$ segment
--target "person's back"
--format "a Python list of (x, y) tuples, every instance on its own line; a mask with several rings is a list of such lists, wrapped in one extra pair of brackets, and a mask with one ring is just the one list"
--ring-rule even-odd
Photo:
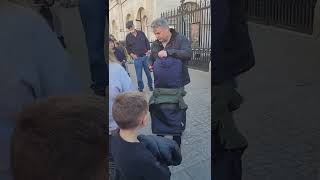
[(3, 1), (0, 4), (0, 27), (1, 31), (0, 36), (0, 82), (1, 86), (0, 91), (0, 180), (10, 179), (9, 159), (10, 155), (9, 151), (10, 137), (15, 124), (14, 115), (21, 110), (23, 106), (38, 98), (53, 95), (57, 95), (77, 93), (82, 91), (79, 79), (73, 73), (67, 54), (59, 43), (55, 35), (50, 29), (46, 22), (38, 15), (30, 9), (22, 7)]
[(123, 93), (117, 96), (114, 102), (112, 109), (112, 114), (120, 129), (118, 133), (111, 138), (111, 152), (113, 156), (114, 161), (122, 176), (122, 180), (169, 180), (171, 174), (169, 169), (166, 164), (161, 164), (151, 152), (147, 149), (145, 145), (138, 140), (138, 134), (140, 129), (146, 126), (148, 119), (147, 114), (148, 104), (145, 98), (142, 93)]
[(147, 149), (143, 143), (139, 142), (129, 142), (125, 140), (118, 134), (115, 134), (111, 140), (111, 146), (113, 158), (116, 163), (117, 167), (121, 173), (122, 178), (121, 180), (163, 180), (170, 179), (169, 171), (165, 165), (161, 165), (148, 149)]

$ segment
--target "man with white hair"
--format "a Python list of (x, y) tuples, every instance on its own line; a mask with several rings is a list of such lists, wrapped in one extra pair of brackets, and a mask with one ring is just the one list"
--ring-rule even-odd
[(189, 73), (188, 72), (187, 61), (191, 60), (192, 54), (191, 44), (190, 42), (184, 35), (177, 32), (173, 29), (169, 27), (167, 20), (162, 18), (158, 18), (152, 22), (151, 26), (155, 35), (157, 40), (151, 45), (151, 55), (149, 59), (149, 68), (151, 68), (156, 58), (164, 58), (169, 56), (180, 59), (182, 61), (183, 67), (183, 85), (187, 85), (190, 81)]
[(183, 35), (170, 28), (166, 19), (162, 18), (158, 18), (152, 22), (151, 26), (157, 40), (152, 43), (151, 48), (151, 54), (148, 61), (149, 69), (153, 69), (154, 73), (154, 83), (155, 89), (153, 95), (150, 100), (150, 110), (152, 121), (152, 133), (162, 136), (167, 135), (172, 135), (174, 140), (178, 143), (179, 147), (181, 144), (181, 136), (186, 126), (186, 113), (187, 105), (184, 103), (183, 98), (186, 94), (184, 86), (190, 83), (190, 79), (188, 71), (187, 62), (191, 59), (192, 55), (191, 42)]

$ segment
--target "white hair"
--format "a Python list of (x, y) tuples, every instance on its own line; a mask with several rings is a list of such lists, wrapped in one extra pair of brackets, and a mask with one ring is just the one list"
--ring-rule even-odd
[(154, 20), (151, 24), (151, 28), (156, 29), (154, 28), (162, 27), (169, 28), (169, 26), (168, 21), (164, 18), (158, 18)]

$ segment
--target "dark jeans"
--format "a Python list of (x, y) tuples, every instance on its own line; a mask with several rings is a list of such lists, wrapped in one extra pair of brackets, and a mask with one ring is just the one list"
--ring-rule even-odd
[(106, 15), (105, 13), (107, 8), (105, 0), (80, 0), (79, 7), (81, 19), (86, 37), (88, 52), (89, 61), (91, 76), (92, 83), (91, 87), (96, 94), (101, 96), (105, 96), (105, 90), (108, 83), (108, 67), (105, 61), (104, 47), (105, 43), (105, 37)]
[(144, 89), (144, 85), (142, 75), (143, 68), (144, 69), (148, 82), (149, 89), (153, 87), (153, 83), (150, 71), (149, 70), (147, 62), (147, 56), (142, 56), (144, 57), (139, 57), (133, 61), (135, 62), (134, 63), (136, 74), (138, 85), (139, 90), (143, 90)]

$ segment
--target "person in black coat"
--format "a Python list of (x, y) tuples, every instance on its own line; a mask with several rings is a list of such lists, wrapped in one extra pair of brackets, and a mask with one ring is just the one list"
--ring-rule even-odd
[(213, 167), (214, 179), (233, 180), (240, 180), (242, 175), (241, 158), (244, 151), (248, 145), (246, 138), (239, 131), (234, 121), (232, 112), (239, 108), (242, 101), (242, 96), (236, 91), (237, 86), (236, 79), (239, 75), (247, 71), (253, 67), (255, 62), (252, 46), (248, 31), (247, 19), (245, 9), (241, 0), (215, 0), (213, 7), (213, 25), (214, 29), (213, 34), (213, 75), (212, 84), (213, 82), (212, 93), (213, 121), (214, 157)]
[(106, 22), (106, 17), (107, 3), (105, 0), (79, 0), (79, 10), (82, 23), (85, 34), (86, 43), (88, 51), (88, 55), (91, 77), (91, 82), (92, 80), (91, 88), (96, 95), (102, 96), (106, 97), (106, 88), (109, 84), (108, 79), (109, 71), (108, 65), (105, 61), (105, 53), (104, 55), (105, 47), (105, 29), (108, 29)]

